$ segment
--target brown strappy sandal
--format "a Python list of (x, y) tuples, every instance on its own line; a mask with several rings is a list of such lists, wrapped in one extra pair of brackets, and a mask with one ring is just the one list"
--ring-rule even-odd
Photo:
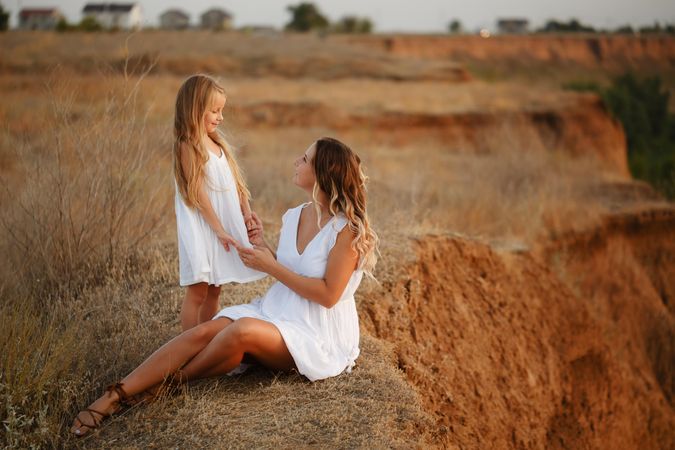
[[(108, 392), (109, 397), (113, 391), (118, 394), (118, 403), (120, 407), (127, 407), (132, 406), (133, 402), (133, 398), (127, 394), (123, 388), (123, 383), (118, 382), (110, 385), (106, 387), (105, 391)], [(115, 411), (116, 413), (119, 409)]]
[[(111, 413), (107, 414), (91, 408), (86, 408), (78, 413), (75, 418), (80, 424), (74, 432), (77, 437), (83, 437), (88, 434), (93, 430), (99, 428), (102, 422), (108, 417), (118, 412), (124, 407), (132, 406), (131, 398), (123, 389), (123, 384), (118, 382), (110, 385), (105, 389), (109, 396), (112, 395), (113, 390), (118, 395), (117, 406)], [(92, 424), (85, 423), (79, 416), (84, 412), (88, 413), (92, 420)], [(87, 429), (84, 433), (81, 430), (82, 426)], [(98, 419), (93, 414), (100, 416)]]
[[(78, 437), (83, 437), (88, 434), (93, 430), (100, 427), (101, 423), (105, 418), (110, 416), (109, 414), (105, 414), (99, 411), (90, 408), (86, 408), (78, 413), (75, 418), (79, 423), (79, 425), (73, 433)], [(80, 415), (85, 412), (88, 413), (92, 420), (92, 424), (85, 423), (80, 417)], [(83, 427), (87, 429), (84, 433), (81, 430)], [(97, 419), (94, 413), (99, 415), (100, 417)]]

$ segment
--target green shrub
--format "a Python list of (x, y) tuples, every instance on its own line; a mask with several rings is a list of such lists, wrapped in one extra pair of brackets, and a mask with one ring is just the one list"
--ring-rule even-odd
[(639, 79), (632, 74), (626, 74), (614, 79), (612, 85), (601, 92), (604, 101), (611, 113), (622, 123), (626, 133), (629, 165), (634, 177), (648, 181), (670, 199), (675, 198), (675, 117), (668, 112), (669, 92), (663, 88), (659, 77)]
[(88, 16), (82, 19), (78, 25), (77, 28), (82, 31), (91, 32), (100, 31), (102, 28), (101, 24), (93, 17)]
[(628, 73), (615, 78), (610, 86), (603, 89), (596, 82), (578, 81), (566, 83), (563, 87), (570, 90), (598, 92), (611, 114), (622, 123), (626, 134), (629, 166), (633, 176), (648, 182), (670, 199), (675, 199), (675, 116), (668, 113), (669, 92), (663, 88), (659, 77), (644, 78), (640, 79), (633, 74)]

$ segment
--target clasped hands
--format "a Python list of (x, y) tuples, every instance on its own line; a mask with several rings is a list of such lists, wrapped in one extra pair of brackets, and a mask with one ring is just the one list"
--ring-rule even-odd
[(272, 253), (265, 244), (263, 237), (263, 227), (262, 222), (255, 212), (251, 212), (245, 219), (249, 241), (253, 245), (252, 249), (244, 246), (227, 233), (222, 233), (217, 236), (219, 240), (228, 252), (230, 245), (235, 247), (242, 261), (247, 267), (267, 273), (269, 269), (276, 261)]

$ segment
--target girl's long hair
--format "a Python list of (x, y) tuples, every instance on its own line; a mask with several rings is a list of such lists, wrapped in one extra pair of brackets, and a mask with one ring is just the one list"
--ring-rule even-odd
[(367, 178), (362, 169), (360, 158), (347, 145), (333, 138), (324, 137), (316, 141), (316, 149), (313, 164), (316, 180), (313, 190), (313, 198), (319, 220), (321, 215), (317, 200), (319, 189), (325, 193), (329, 201), (328, 209), (331, 214), (343, 213), (347, 218), (349, 228), (355, 236), (352, 242), (352, 247), (359, 256), (359, 268), (371, 276), (377, 259), (378, 236), (371, 227), (366, 208), (366, 186)]
[[(204, 117), (206, 111), (211, 105), (216, 94), (226, 95), (223, 87), (208, 75), (197, 74), (189, 77), (182, 85), (177, 94), (175, 110), (173, 155), (174, 161), (174, 174), (178, 189), (185, 203), (190, 207), (198, 209), (202, 207), (199, 200), (199, 188), (204, 181), (204, 167), (209, 157), (208, 151), (203, 140), (203, 132), (205, 128)], [(216, 130), (207, 135), (222, 148), (234, 178), (236, 185), (240, 202), (250, 199), (250, 193), (244, 180), (242, 172), (233, 156), (233, 150), (223, 135)], [(182, 151), (187, 152), (187, 165), (183, 166), (181, 156)]]

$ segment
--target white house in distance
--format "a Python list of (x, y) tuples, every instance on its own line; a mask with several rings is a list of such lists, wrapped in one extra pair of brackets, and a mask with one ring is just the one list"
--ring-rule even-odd
[(183, 11), (176, 9), (169, 9), (160, 15), (160, 27), (166, 29), (187, 29), (189, 26), (189, 15)]
[(19, 29), (26, 30), (53, 30), (61, 19), (65, 18), (58, 8), (24, 8), (19, 13)]
[(232, 20), (232, 15), (224, 10), (217, 8), (213, 8), (204, 12), (201, 16), (201, 27), (206, 29), (219, 30), (227, 30), (231, 28)]
[(142, 11), (139, 3), (87, 3), (82, 10), (83, 17), (93, 17), (103, 28), (110, 29), (118, 28), (121, 29), (137, 29), (141, 27), (142, 23)]

